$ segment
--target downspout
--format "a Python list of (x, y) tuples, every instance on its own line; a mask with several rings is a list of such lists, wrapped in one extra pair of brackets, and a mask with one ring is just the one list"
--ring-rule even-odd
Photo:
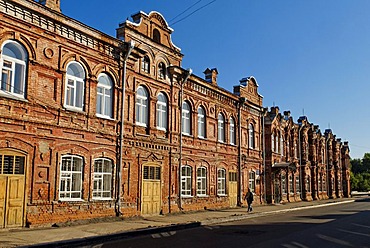
[(242, 162), (241, 141), (241, 129), (242, 131), (241, 124), (241, 109), (246, 100), (246, 98), (245, 97), (241, 97), (239, 98), (238, 107), (238, 183), (238, 206), (242, 206), (242, 175), (241, 177), (242, 169)]
[(326, 158), (327, 162), (326, 163), (326, 183), (327, 197), (329, 197), (329, 156), (328, 152), (329, 154), (328, 147), (328, 141), (330, 141), (329, 135), (328, 134), (327, 140), (325, 142)]
[(121, 110), (120, 132), (119, 145), (119, 158), (117, 170), (117, 188), (116, 215), (119, 216), (122, 214), (120, 209), (121, 203), (121, 172), (123, 165), (123, 144), (124, 122), (124, 116), (125, 110), (124, 112), (125, 92), (126, 74), (127, 64), (127, 60), (129, 57), (135, 45), (135, 42), (131, 40), (127, 43), (124, 44), (127, 45), (127, 50), (125, 53), (124, 50), (123, 60), (122, 85), (122, 89)]
[(182, 210), (182, 203), (181, 184), (181, 180), (182, 160), (182, 145), (183, 147), (182, 140), (182, 135), (183, 137), (182, 130), (182, 114), (183, 94), (183, 85), (189, 78), (192, 73), (192, 71), (190, 68), (186, 70), (186, 72), (185, 76), (180, 85), (181, 86), (180, 93), (179, 106), (180, 104), (180, 117), (179, 122), (180, 128), (179, 126), (180, 138), (180, 143), (179, 160), (178, 179), (178, 193), (179, 197), (178, 202), (179, 209)]
[(264, 203), (267, 203), (266, 194), (266, 170), (265, 153), (265, 121), (264, 121), (266, 113), (266, 109), (264, 108), (263, 108), (262, 125), (262, 138), (263, 160), (264, 178), (264, 183), (263, 181), (264, 187)]

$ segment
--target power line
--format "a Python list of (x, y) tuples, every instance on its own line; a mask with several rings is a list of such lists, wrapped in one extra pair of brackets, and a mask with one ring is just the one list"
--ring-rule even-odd
[(185, 19), (197, 12), (202, 9), (208, 6), (216, 1), (217, 0), (214, 0), (200, 7), (184, 17), (179, 20), (175, 22), (170, 24), (172, 26)]
[(175, 19), (183, 14), (190, 9), (196, 5), (203, 0), (200, 0), (198, 1), (189, 7), (179, 14), (175, 16), (175, 17), (168, 21), (169, 22), (171, 22), (175, 20)]

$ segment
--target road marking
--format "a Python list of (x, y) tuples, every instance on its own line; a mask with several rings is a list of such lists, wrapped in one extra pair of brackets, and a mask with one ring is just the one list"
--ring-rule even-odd
[(345, 246), (353, 247), (353, 245), (351, 243), (338, 239), (324, 235), (320, 234), (317, 235), (317, 236), (322, 239), (330, 242)]
[(370, 228), (370, 226), (363, 225), (354, 223), (350, 223), (353, 225), (361, 227)]
[(337, 229), (340, 231), (352, 234), (363, 236), (370, 237), (370, 235), (368, 234), (361, 233), (357, 232), (350, 231), (341, 229)]
[(168, 237), (172, 236), (176, 234), (176, 231), (172, 231), (168, 232), (165, 232), (153, 234), (151, 236), (156, 239), (164, 237)]

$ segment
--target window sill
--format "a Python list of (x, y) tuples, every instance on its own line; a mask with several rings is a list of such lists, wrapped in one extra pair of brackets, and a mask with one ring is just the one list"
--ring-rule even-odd
[(115, 119), (112, 118), (112, 117), (99, 114), (96, 114), (96, 117), (108, 120), (114, 121)]
[(227, 194), (217, 194), (218, 197), (227, 197)]
[(75, 199), (69, 198), (67, 199), (59, 199), (59, 202), (84, 202), (84, 200), (82, 199)]
[(85, 114), (85, 113), (82, 108), (77, 108), (69, 106), (64, 106), (65, 110), (79, 113)]
[(8, 98), (15, 100), (27, 102), (29, 101), (23, 97), (25, 96), (18, 95), (20, 96), (16, 95), (12, 94), (14, 93), (7, 92), (0, 90), (0, 96)]
[(190, 195), (181, 195), (181, 198), (194, 198), (194, 196)]
[(138, 122), (135, 123), (135, 124), (140, 127), (147, 128), (147, 124)]
[(208, 195), (197, 195), (198, 198), (208, 198), (210, 196)]

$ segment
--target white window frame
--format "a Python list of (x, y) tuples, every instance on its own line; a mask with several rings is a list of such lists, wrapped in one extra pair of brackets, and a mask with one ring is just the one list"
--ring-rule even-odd
[[(82, 201), (82, 191), (83, 179), (82, 175), (83, 175), (84, 162), (83, 157), (75, 155), (63, 155), (61, 158), (60, 170), (59, 189), (59, 200), (64, 201)], [(80, 166), (80, 170), (73, 170), (78, 166)], [(71, 196), (75, 194), (77, 196)], [(68, 162), (70, 163), (68, 166)]]
[(189, 104), (185, 101), (182, 104), (182, 130), (181, 130), (184, 135), (191, 135), (191, 109)]
[(183, 165), (181, 171), (181, 195), (184, 197), (191, 197), (192, 195), (192, 167), (187, 165)]
[(284, 156), (284, 142), (283, 135), (280, 134), (280, 152), (281, 156)]
[(230, 137), (230, 143), (231, 145), (235, 145), (236, 144), (235, 129), (235, 122), (233, 118), (234, 117), (230, 117), (230, 123), (229, 127), (230, 127), (229, 133)]
[(224, 169), (218, 169), (217, 178), (218, 187), (217, 188), (217, 195), (220, 196), (225, 196), (226, 194), (226, 170)]
[(250, 123), (248, 129), (249, 136), (248, 136), (249, 138), (248, 143), (250, 144), (248, 144), (250, 149), (254, 149), (255, 147), (255, 140), (254, 127), (252, 123)]
[[(84, 102), (85, 80), (85, 73), (84, 69), (81, 64), (75, 61), (71, 61), (67, 66), (65, 91), (64, 106), (66, 108), (71, 110), (82, 111), (83, 111), (84, 106)], [(75, 75), (69, 74), (68, 70), (70, 66), (75, 66), (81, 71), (77, 72), (82, 75)]]
[(291, 175), (289, 175), (289, 191), (290, 193), (294, 193), (294, 187), (293, 176)]
[(248, 177), (248, 184), (250, 191), (254, 193), (255, 192), (255, 188), (256, 182), (255, 184), (256, 176), (256, 172), (254, 171), (250, 171)]
[(139, 126), (147, 127), (148, 125), (149, 104), (149, 102), (148, 91), (143, 86), (139, 86), (136, 93), (136, 101), (135, 105), (136, 109), (136, 124)]
[[(96, 108), (96, 114), (98, 117), (107, 118), (111, 119), (113, 116), (113, 82), (111, 78), (111, 77), (104, 73), (101, 73), (98, 77), (97, 91)], [(98, 105), (100, 102), (100, 110), (98, 106)]]
[[(105, 158), (98, 158), (94, 160), (93, 186), (93, 199), (109, 200), (112, 199), (112, 195), (113, 175), (113, 162), (111, 159)], [(99, 168), (97, 163), (101, 161), (101, 168)], [(101, 171), (97, 171), (98, 167)]]
[[(9, 96), (7, 95), (13, 96), (24, 99), (25, 97), (26, 73), (28, 58), (27, 52), (23, 46), (19, 43), (15, 41), (10, 40), (5, 42), (1, 48), (2, 52), (0, 56), (0, 70), (1, 74), (0, 81), (0, 94), (2, 95)], [(9, 56), (4, 54), (4, 50), (6, 45), (10, 45), (18, 51), (13, 51), (12, 49), (6, 48), (13, 52), (18, 52), (21, 58), (17, 58), (17, 55), (13, 57), (14, 56)], [(5, 74), (8, 77), (6, 84), (3, 82)], [(20, 82), (16, 83), (16, 78), (19, 78)], [(16, 89), (16, 84), (18, 84), (20, 88)], [(10, 64), (10, 66), (6, 66), (6, 64)]]
[(218, 142), (224, 143), (225, 141), (225, 119), (222, 113), (219, 113), (218, 116)]
[(275, 136), (272, 132), (271, 137), (271, 146), (272, 152), (275, 152)]
[(157, 101), (157, 129), (165, 131), (167, 130), (168, 116), (167, 104), (168, 102), (167, 98), (164, 93), (163, 94), (162, 92), (158, 94)]
[(295, 176), (295, 183), (296, 193), (298, 194), (302, 193), (300, 191), (300, 181), (298, 176)]
[(287, 187), (286, 182), (287, 184), (286, 175), (285, 173), (282, 173), (281, 178), (282, 194), (287, 194)]
[(206, 120), (205, 122), (206, 117), (204, 108), (200, 106), (201, 107), (198, 107), (198, 138), (205, 138), (206, 136), (206, 126), (205, 128)]
[(197, 170), (197, 196), (207, 196), (207, 168), (205, 167), (199, 167)]

